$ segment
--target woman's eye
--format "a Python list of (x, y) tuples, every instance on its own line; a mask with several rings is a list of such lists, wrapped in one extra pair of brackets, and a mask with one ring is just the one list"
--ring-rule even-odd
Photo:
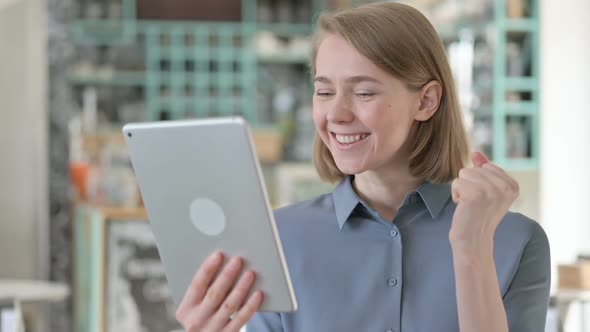
[(322, 91), (318, 91), (317, 93), (316, 91), (316, 95), (322, 97), (328, 97), (334, 95), (334, 93)]
[(375, 95), (375, 93), (371, 92), (359, 92), (355, 94), (357, 95), (357, 96), (362, 98), (366, 98), (371, 97)]

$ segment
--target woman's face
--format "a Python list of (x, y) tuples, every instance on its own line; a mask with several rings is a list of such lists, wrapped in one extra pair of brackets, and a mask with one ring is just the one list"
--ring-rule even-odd
[(407, 166), (409, 156), (406, 142), (410, 136), (420, 105), (420, 92), (410, 90), (399, 80), (379, 68), (341, 37), (333, 34), (327, 34), (321, 42), (317, 54), (315, 66), (316, 72), (314, 79), (313, 118), (319, 135), (331, 152), (337, 166), (344, 174), (358, 174), (366, 171), (377, 170), (396, 164)]

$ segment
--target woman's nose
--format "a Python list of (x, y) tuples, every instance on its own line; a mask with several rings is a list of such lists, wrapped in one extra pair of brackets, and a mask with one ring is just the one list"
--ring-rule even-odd
[(335, 96), (332, 104), (328, 112), (327, 118), (329, 122), (336, 123), (343, 123), (352, 122), (354, 118), (354, 114), (352, 111), (352, 105), (350, 101), (347, 97), (343, 96)]

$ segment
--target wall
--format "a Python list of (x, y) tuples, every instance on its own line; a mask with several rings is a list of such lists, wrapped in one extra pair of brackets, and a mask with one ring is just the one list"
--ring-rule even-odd
[(510, 210), (514, 212), (518, 212), (523, 214), (532, 219), (540, 222), (539, 192), (539, 172), (535, 170), (533, 171), (509, 171), (508, 174), (518, 181), (520, 188), (519, 196), (512, 206)]
[[(541, 218), (550, 240), (554, 264), (571, 262), (579, 252), (590, 252), (590, 7), (590, 0), (540, 0), (541, 28), (540, 40), (541, 54), (541, 185)], [(578, 321), (575, 309), (565, 331), (580, 331), (580, 327), (575, 325)], [(554, 273), (554, 287), (557, 278)]]
[(47, 243), (47, 194), (46, 175), (47, 171), (45, 101), (45, 51), (44, 2), (28, 0), (7, 3), (0, 7), (0, 174), (0, 254), (0, 278), (41, 278), (47, 271), (46, 249)]

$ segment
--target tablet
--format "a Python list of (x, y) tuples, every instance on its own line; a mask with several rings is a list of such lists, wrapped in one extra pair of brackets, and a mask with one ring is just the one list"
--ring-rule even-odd
[(257, 275), (256, 283), (253, 289), (260, 289), (266, 294), (260, 311), (291, 312), (298, 308), (272, 212), (268, 200), (262, 175), (248, 126), (241, 117), (222, 118), (126, 124), (123, 129), (131, 161), (165, 271), (172, 296), (178, 306), (200, 264), (213, 252), (220, 249), (226, 256), (241, 256), (244, 260), (244, 270), (253, 269)]

